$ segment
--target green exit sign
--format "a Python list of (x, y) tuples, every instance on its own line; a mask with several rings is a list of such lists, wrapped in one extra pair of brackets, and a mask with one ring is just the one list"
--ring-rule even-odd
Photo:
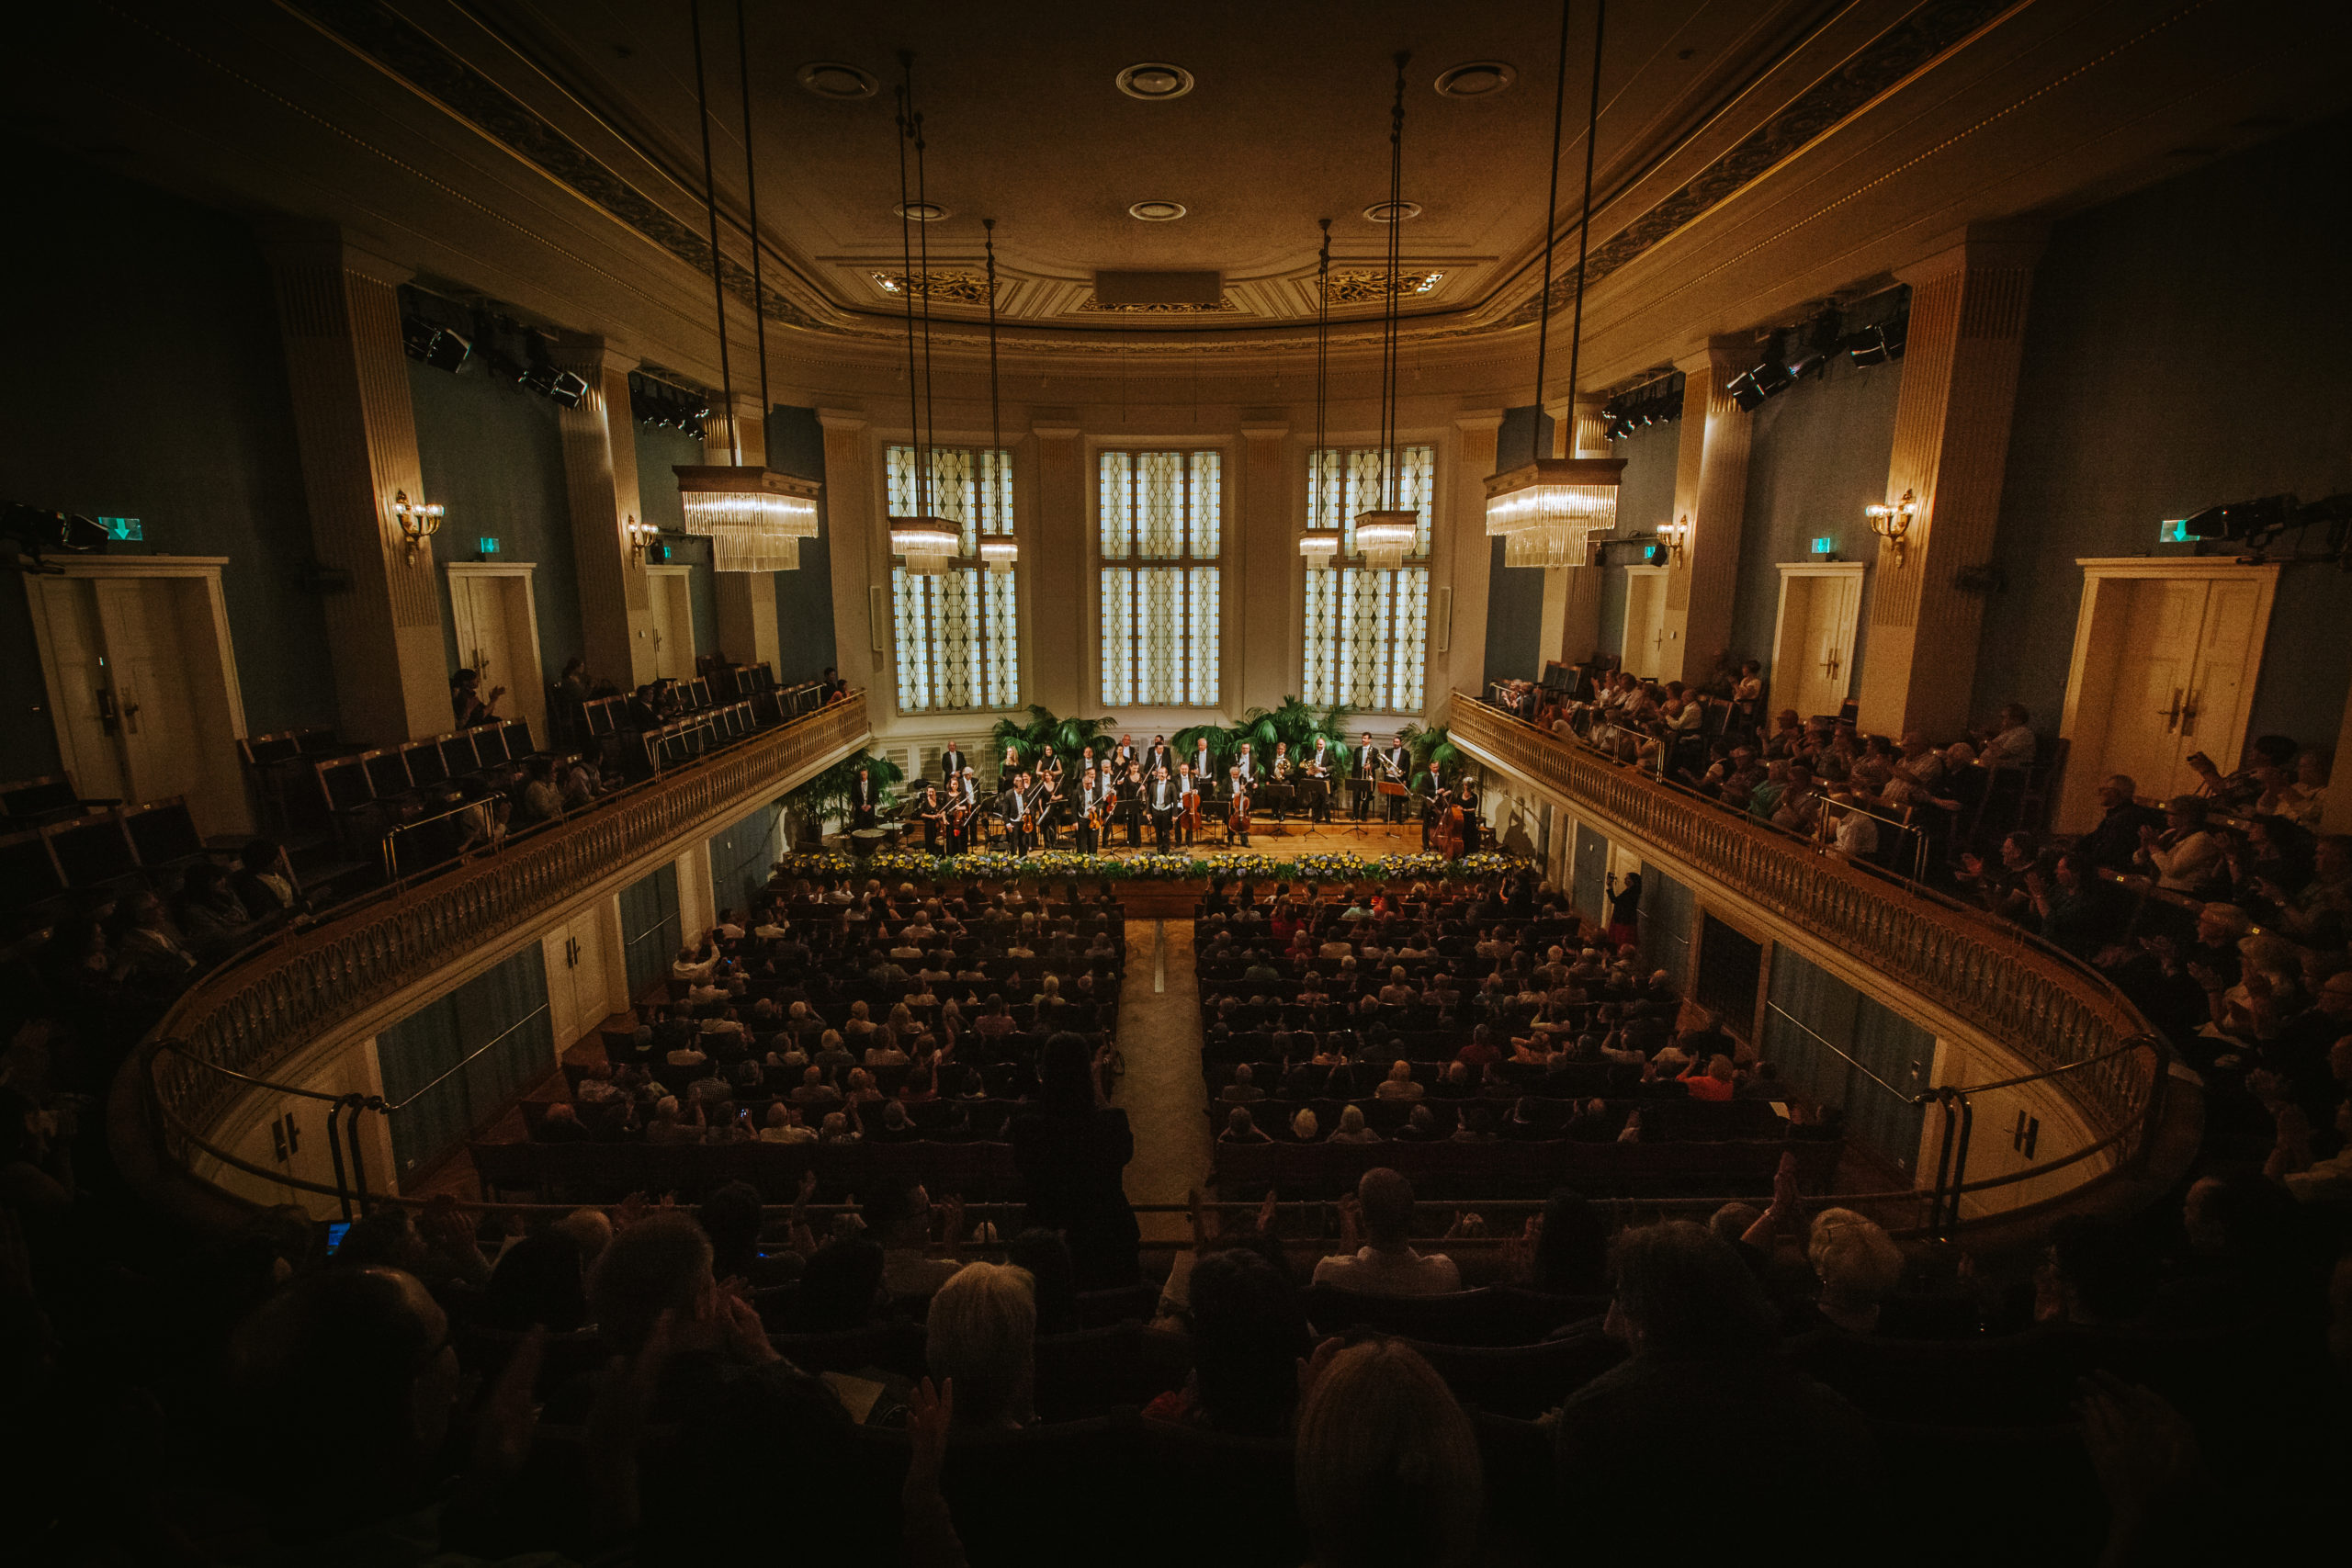
[(143, 525), (140, 518), (101, 516), (94, 520), (106, 530), (108, 540), (121, 542), (143, 542)]
[(486, 556), (494, 555), (499, 552), (500, 541), (496, 536), (484, 536), (479, 538), (478, 544), (480, 554)]
[(2192, 543), (2195, 537), (2188, 531), (2187, 519), (2165, 520), (2160, 523), (2158, 542), (2164, 544)]
[(1833, 538), (1826, 536), (1813, 538), (1810, 547), (1813, 553), (1826, 555), (1834, 552), (1836, 546)]

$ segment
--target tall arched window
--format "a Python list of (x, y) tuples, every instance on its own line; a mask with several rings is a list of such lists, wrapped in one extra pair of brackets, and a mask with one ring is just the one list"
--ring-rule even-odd
[[(1309, 454), (1308, 491), (1309, 527), (1339, 529), (1341, 549), (1329, 568), (1306, 572), (1305, 641), (1305, 698), (1317, 705), (1339, 703), (1365, 713), (1416, 715), (1423, 713), (1435, 448), (1423, 445), (1398, 447), (1384, 493), (1382, 453), (1378, 448), (1319, 448)], [(1366, 565), (1354, 535), (1357, 514), (1385, 507), (1418, 512), (1418, 536), (1403, 565), (1389, 570)]]
[(927, 499), (921, 491), (915, 447), (900, 445), (886, 447), (888, 513), (892, 517), (920, 516), (925, 508), (958, 529), (962, 536), (958, 556), (935, 576), (911, 573), (899, 565), (892, 572), (899, 712), (992, 711), (1020, 706), (1018, 567), (989, 570), (978, 557), (980, 537), (1014, 536), (1013, 469), (1010, 451), (956, 447), (928, 447), (932, 479)]
[(1220, 650), (1222, 504), (1219, 450), (1104, 450), (1098, 455), (1100, 578), (1101, 697), (1105, 706), (1215, 706), (1220, 702)]

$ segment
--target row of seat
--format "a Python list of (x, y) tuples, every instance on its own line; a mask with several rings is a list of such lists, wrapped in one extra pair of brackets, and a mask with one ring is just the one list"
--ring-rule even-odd
[(0, 837), (0, 916), (23, 918), (51, 908), (68, 893), (103, 893), (119, 889), (136, 879), (181, 867), (205, 854), (205, 846), (184, 796), (173, 796), (161, 801), (51, 818), (46, 824)]
[(1374, 1144), (1216, 1143), (1213, 1159), (1221, 1194), (1243, 1200), (1272, 1189), (1289, 1198), (1336, 1198), (1352, 1190), (1366, 1169), (1384, 1165), (1406, 1175), (1424, 1200), (1539, 1199), (1565, 1185), (1595, 1198), (1754, 1197), (1768, 1194), (1782, 1154), (1794, 1155), (1800, 1187), (1820, 1195), (1830, 1191), (1842, 1153), (1842, 1139), (1816, 1139), (1590, 1144), (1574, 1141), (1417, 1142), (1385, 1141)]

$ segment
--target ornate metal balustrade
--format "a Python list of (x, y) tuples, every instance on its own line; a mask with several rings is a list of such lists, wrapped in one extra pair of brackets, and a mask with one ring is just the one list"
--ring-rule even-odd
[(865, 746), (870, 735), (864, 692), (636, 787), (572, 818), (261, 947), (202, 979), (175, 1004), (155, 1032), (183, 1048), (153, 1055), (152, 1080), (167, 1125), (203, 1128), (242, 1089), (237, 1081), (199, 1064), (203, 1062), (259, 1078), (339, 1023), (537, 917), (562, 908), (625, 864), (700, 831), (707, 832), (775, 797), (795, 775), (804, 775)]
[(1517, 773), (1570, 802), (1577, 815), (1666, 852), (1741, 897), (1865, 963), (1899, 987), (1970, 1022), (2045, 1071), (2065, 1070), (2065, 1090), (2112, 1135), (2145, 1120), (2159, 1069), (2151, 1052), (2120, 1049), (2152, 1032), (2143, 1017), (2107, 982), (2018, 931), (1894, 879), (1871, 873), (1495, 709), (1465, 694), (1454, 694), (1448, 732), (1453, 741), (1482, 761)]

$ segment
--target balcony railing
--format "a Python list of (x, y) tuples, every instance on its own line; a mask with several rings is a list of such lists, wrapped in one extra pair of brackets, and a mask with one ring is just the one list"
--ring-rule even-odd
[(1877, 874), (1524, 722), (1462, 693), (1451, 707), (1450, 737), (1476, 757), (1525, 777), (1571, 802), (1577, 815), (1660, 849), (1736, 894), (1871, 966), (1893, 984), (1973, 1024), (2047, 1075), (2060, 1074), (2064, 1091), (2095, 1119), (2103, 1138), (2145, 1122), (2161, 1069), (2155, 1052), (2126, 1049), (2152, 1032), (2137, 1010), (2104, 979), (2012, 928), (1894, 878)]
[(780, 781), (811, 772), (863, 746), (871, 735), (863, 691), (781, 728), (754, 735), (700, 761), (660, 775), (554, 827), (539, 830), (410, 887), (399, 887), (263, 945), (201, 979), (176, 1001), (154, 1032), (177, 1047), (153, 1056), (152, 1078), (164, 1126), (204, 1129), (243, 1088), (230, 1073), (264, 1079), (292, 1055), (368, 1008), (578, 897), (617, 868), (699, 830), (713, 830), (780, 793)]

